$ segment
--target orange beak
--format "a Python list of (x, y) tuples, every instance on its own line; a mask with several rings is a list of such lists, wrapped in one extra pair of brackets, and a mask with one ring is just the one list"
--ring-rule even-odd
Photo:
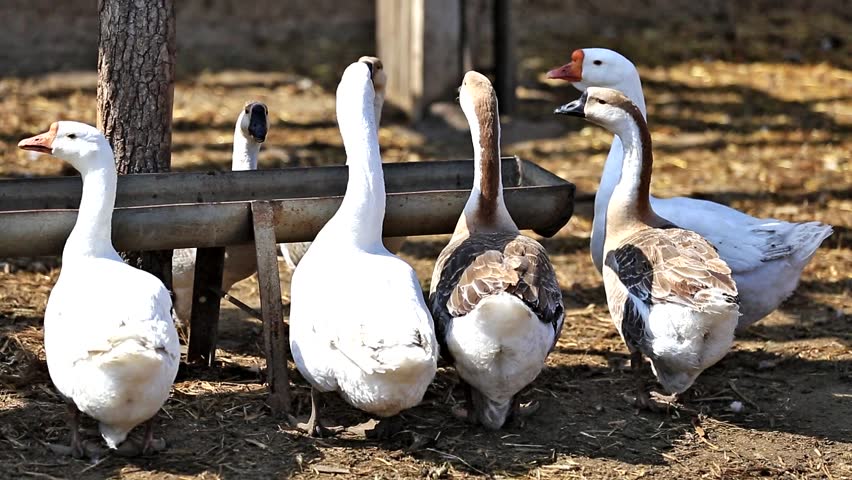
[(51, 124), (49, 131), (20, 141), (17, 146), (24, 150), (34, 151), (48, 154), (52, 153), (52, 144), (57, 134), (58, 124), (55, 122)]
[(582, 67), (584, 58), (584, 54), (582, 50), (575, 50), (572, 54), (572, 61), (569, 63), (560, 67), (550, 70), (547, 74), (547, 78), (564, 80), (570, 82), (578, 82), (582, 80)]

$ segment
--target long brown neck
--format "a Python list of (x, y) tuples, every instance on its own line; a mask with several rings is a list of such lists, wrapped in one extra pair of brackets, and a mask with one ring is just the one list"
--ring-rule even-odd
[(456, 235), (481, 232), (518, 232), (517, 227), (508, 212), (503, 199), (499, 142), (500, 138), (499, 118), (495, 98), (492, 102), (478, 102), (474, 105), (473, 112), (466, 111), (471, 130), (471, 136), (474, 149), (474, 186), (456, 228)]
[(639, 132), (641, 167), (639, 183), (637, 190), (636, 205), (638, 215), (645, 220), (649, 220), (655, 216), (650, 204), (650, 184), (653, 166), (653, 158), (652, 141), (648, 127), (641, 115), (638, 118), (634, 116), (634, 120), (637, 124)]
[(607, 210), (607, 238), (613, 235), (608, 234), (623, 231), (626, 235), (632, 230), (643, 226), (660, 227), (667, 226), (668, 222), (657, 215), (653, 210), (650, 203), (650, 185), (653, 163), (652, 140), (646, 123), (639, 110), (631, 105), (622, 107), (631, 117), (631, 122), (625, 122), (616, 134), (621, 138), (624, 151), (621, 176), (610, 200)]
[(498, 205), (502, 200), (501, 170), (499, 141), (500, 135), (496, 109), (492, 109), (485, 105), (481, 104), (476, 106), (476, 113), (479, 120), (479, 148), (480, 157), (476, 159), (479, 172), (479, 200), (477, 204), (477, 219), (484, 224), (495, 224)]

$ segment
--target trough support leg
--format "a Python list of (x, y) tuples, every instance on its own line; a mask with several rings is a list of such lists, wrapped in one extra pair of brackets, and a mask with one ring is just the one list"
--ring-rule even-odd
[(190, 327), (187, 362), (197, 364), (212, 366), (214, 361), (218, 335), (218, 326), (220, 310), (220, 298), (211, 292), (221, 288), (224, 263), (225, 248), (221, 247), (197, 248), (193, 289), (192, 309), (190, 319)]
[(283, 322), (283, 309), (277, 259), (277, 247), (274, 229), (273, 211), (270, 202), (258, 201), (252, 203), (252, 213), (258, 272), (258, 279), (263, 321), (263, 337), (267, 368), (267, 381), (270, 393), (268, 403), (274, 415), (290, 411), (290, 398), (287, 366), (288, 350), (288, 341)]

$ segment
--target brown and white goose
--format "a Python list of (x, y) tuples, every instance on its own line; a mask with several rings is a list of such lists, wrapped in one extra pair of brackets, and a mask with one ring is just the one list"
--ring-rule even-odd
[[(604, 245), (603, 277), (611, 317), (632, 355), (631, 365), (638, 374), (643, 354), (649, 357), (656, 377), (667, 391), (677, 394), (687, 390), (702, 371), (719, 361), (731, 348), (739, 315), (738, 291), (729, 267), (719, 256), (714, 247), (697, 233), (680, 228), (656, 214), (648, 198), (653, 160), (650, 134), (640, 109), (619, 91), (591, 86), (579, 99), (556, 109), (555, 113), (582, 117), (609, 130), (621, 139), (624, 159), (619, 182), (613, 190), (606, 216), (607, 235)], [(647, 392), (641, 380), (637, 402), (642, 406), (650, 406)]]
[(433, 274), (429, 302), (443, 356), (454, 365), (467, 390), (468, 402), (467, 418), (491, 429), (500, 429), (511, 413), (518, 413), (517, 393), (533, 381), (543, 368), (545, 358), (554, 346), (563, 324), (563, 307), (561, 293), (554, 271), (544, 248), (536, 241), (520, 234), (504, 203), (500, 165), (500, 129), (496, 94), (488, 78), (476, 72), (467, 72), (460, 90), (459, 99), (470, 126), (474, 152), (475, 171), (473, 189), (448, 245), (439, 256)]

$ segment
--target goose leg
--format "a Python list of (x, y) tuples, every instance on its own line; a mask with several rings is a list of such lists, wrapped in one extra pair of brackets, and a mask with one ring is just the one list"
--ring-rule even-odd
[(655, 411), (658, 409), (657, 405), (652, 401), (649, 393), (645, 385), (645, 380), (642, 375), (641, 369), (642, 363), (642, 354), (638, 349), (631, 354), (631, 369), (633, 372), (636, 384), (636, 397), (635, 404), (639, 409)]
[(403, 430), (404, 423), (400, 415), (394, 415), (394, 416), (382, 419), (378, 421), (374, 428), (365, 432), (365, 438), (377, 440), (387, 440)]
[(166, 446), (165, 439), (154, 439), (153, 428), (157, 416), (155, 415), (144, 423), (144, 430), (141, 440), (137, 434), (132, 437), (128, 437), (116, 450), (117, 454), (124, 457), (145, 456), (164, 450)]
[(464, 389), (465, 401), (464, 405), (456, 405), (452, 407), (451, 411), (454, 417), (460, 420), (467, 420), (475, 423), (475, 419), (471, 418), (470, 412), (472, 407), (472, 393), (471, 386), (463, 380), (459, 380)]
[(79, 431), (80, 413), (78, 409), (74, 403), (68, 403), (69, 425), (72, 433), (71, 438), (71, 455), (75, 458), (82, 458), (84, 454), (84, 451)]
[(76, 406), (73, 402), (67, 402), (67, 423), (71, 432), (71, 440), (70, 445), (47, 444), (48, 448), (55, 453), (61, 455), (70, 455), (74, 458), (83, 458), (85, 454), (85, 450), (81, 438), (79, 430), (80, 418), (80, 413)]
[(533, 400), (526, 404), (522, 405), (517, 395), (513, 398), (513, 402), (511, 412), (511, 417), (515, 419), (522, 419), (531, 416), (539, 410), (541, 406), (540, 402), (536, 400)]
[(141, 451), (142, 455), (147, 455), (164, 450), (166, 445), (165, 440), (163, 439), (155, 439), (153, 433), (153, 427), (157, 416), (155, 415), (145, 423), (145, 428)]
[(307, 423), (298, 423), (296, 427), (313, 437), (321, 437), (328, 436), (329, 432), (319, 424), (318, 399), (319, 393), (313, 386), (311, 389), (311, 414)]

